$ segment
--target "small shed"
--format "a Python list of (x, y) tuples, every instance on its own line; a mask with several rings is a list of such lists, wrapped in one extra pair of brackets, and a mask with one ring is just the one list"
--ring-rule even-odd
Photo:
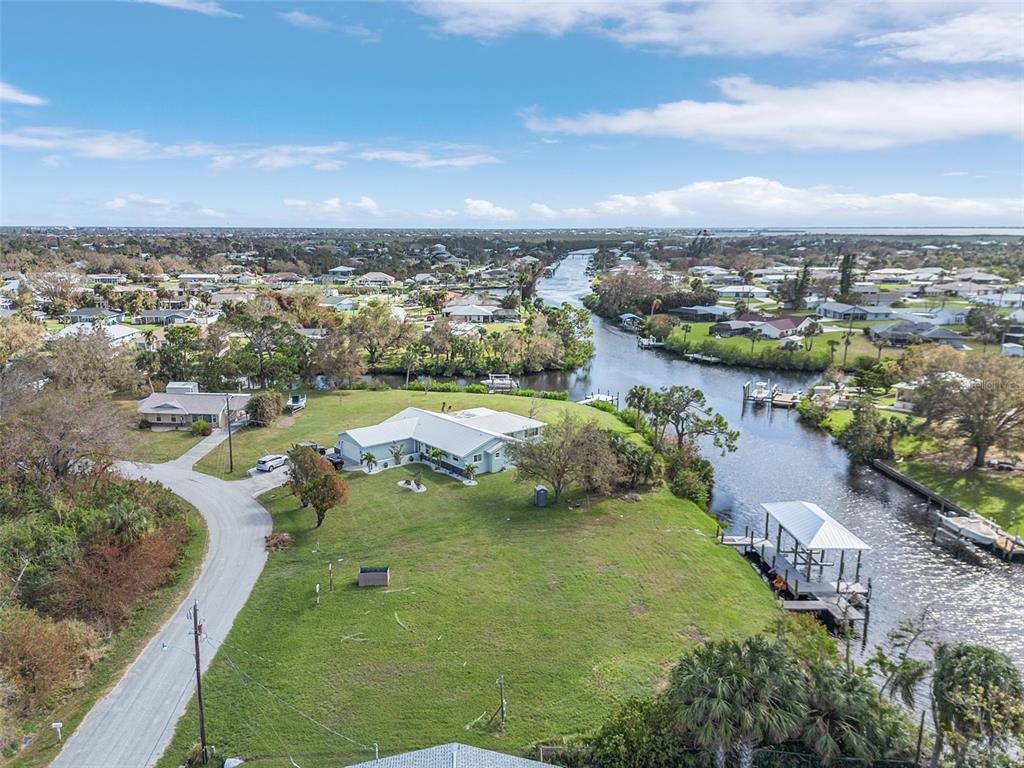
[(390, 583), (390, 566), (375, 566), (373, 567), (360, 567), (358, 577), (358, 587), (387, 587)]

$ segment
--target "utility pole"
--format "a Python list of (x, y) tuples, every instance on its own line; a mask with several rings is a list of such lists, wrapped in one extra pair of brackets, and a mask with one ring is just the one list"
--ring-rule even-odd
[(226, 403), (227, 423), (229, 452), (229, 473), (233, 473), (233, 451), (231, 427), (231, 420), (232, 416), (230, 406), (230, 394), (225, 394)]
[(195, 667), (198, 710), (200, 745), (200, 760), (203, 765), (208, 764), (208, 748), (206, 736), (204, 709), (201, 681), (200, 648), (200, 638), (202, 627), (198, 620), (198, 602), (195, 600), (192, 611), (195, 657)]

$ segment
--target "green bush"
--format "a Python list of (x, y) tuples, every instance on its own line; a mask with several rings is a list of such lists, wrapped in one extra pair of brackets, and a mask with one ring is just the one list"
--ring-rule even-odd
[(707, 509), (710, 502), (710, 493), (709, 488), (696, 470), (689, 468), (679, 469), (671, 483), (671, 491), (678, 497), (692, 501), (703, 509)]
[(814, 402), (808, 397), (803, 397), (796, 406), (796, 410), (802, 421), (806, 422), (815, 426), (820, 426), (824, 423), (828, 416), (828, 409), (825, 407)]
[(465, 393), (480, 394), (487, 394), (488, 392), (487, 388), (485, 385), (478, 383), (472, 383), (467, 385), (464, 389)]
[(212, 434), (213, 428), (206, 420), (198, 419), (191, 424), (191, 433), (195, 436), (208, 436)]
[(246, 405), (246, 412), (252, 422), (259, 426), (269, 426), (283, 413), (284, 399), (281, 393), (275, 390), (267, 390), (253, 394)]
[(601, 411), (612, 414), (616, 414), (617, 410), (613, 404), (609, 402), (601, 400), (593, 401), (589, 404), (589, 406)]
[(412, 381), (407, 385), (406, 385), (405, 389), (411, 391), (425, 391), (426, 389), (425, 385), (420, 381)]
[(642, 413), (639, 414), (639, 422), (637, 421), (638, 417), (637, 411), (632, 408), (625, 408), (618, 411), (618, 418), (624, 423), (630, 427), (636, 429), (641, 433), (648, 428), (648, 422), (646, 416)]

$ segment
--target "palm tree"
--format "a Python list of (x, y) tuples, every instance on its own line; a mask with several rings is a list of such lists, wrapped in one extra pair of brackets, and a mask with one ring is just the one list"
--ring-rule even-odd
[(389, 451), (393, 459), (396, 466), (400, 466), (404, 451), (404, 447), (402, 443), (396, 442), (389, 443)]
[(365, 452), (361, 454), (361, 462), (365, 464), (368, 472), (372, 472), (378, 463), (376, 456), (371, 452)]
[(762, 338), (763, 334), (761, 330), (754, 328), (749, 334), (751, 342), (751, 354), (753, 354), (756, 343)]
[(849, 348), (852, 344), (853, 332), (852, 330), (847, 330), (843, 335), (844, 354), (843, 359), (843, 366), (845, 367), (847, 360)]
[(473, 463), (468, 463), (463, 467), (463, 472), (468, 481), (472, 481), (477, 473), (477, 466)]
[(716, 768), (725, 768), (728, 753), (735, 753), (741, 768), (752, 767), (754, 751), (761, 745), (779, 743), (795, 735), (804, 719), (805, 711), (801, 703), (797, 683), (799, 670), (783, 646), (760, 636), (742, 641), (714, 641), (706, 643), (682, 659), (672, 674), (668, 696), (676, 711), (676, 721), (698, 746), (710, 752)]
[(639, 431), (641, 422), (641, 418), (643, 414), (650, 406), (654, 393), (649, 387), (642, 385), (631, 387), (626, 396), (626, 404), (635, 411), (635, 419), (634, 428)]
[(435, 467), (440, 468), (440, 460), (444, 455), (444, 451), (435, 447), (433, 448), (429, 448), (426, 453), (428, 458), (435, 464)]
[(688, 335), (692, 329), (692, 325), (688, 323), (685, 323), (680, 326), (683, 333), (683, 343), (684, 347), (686, 346)]
[(840, 345), (840, 341), (834, 339), (830, 339), (826, 342), (829, 348), (830, 352), (830, 365), (834, 363), (834, 360), (836, 351)]
[(813, 350), (814, 338), (822, 333), (822, 326), (818, 321), (814, 320), (809, 323), (805, 333), (808, 340), (808, 351)]

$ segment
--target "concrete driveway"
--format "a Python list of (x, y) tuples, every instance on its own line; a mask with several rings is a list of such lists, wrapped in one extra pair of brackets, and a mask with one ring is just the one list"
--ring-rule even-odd
[(200, 575), (185, 601), (143, 650), (112, 690), (97, 702), (52, 764), (58, 768), (148, 768), (162, 755), (194, 690), (192, 622), (186, 615), (194, 600), (199, 600), (200, 618), (210, 641), (202, 645), (203, 670), (210, 664), (213, 647), (225, 638), (265, 564), (264, 536), (271, 532), (271, 517), (253, 497), (287, 480), (285, 468), (240, 481), (227, 482), (191, 470), (192, 464), (227, 437), (216, 432), (175, 461), (154, 465), (126, 463), (118, 467), (125, 476), (157, 481), (197, 507), (208, 527), (208, 548)]

